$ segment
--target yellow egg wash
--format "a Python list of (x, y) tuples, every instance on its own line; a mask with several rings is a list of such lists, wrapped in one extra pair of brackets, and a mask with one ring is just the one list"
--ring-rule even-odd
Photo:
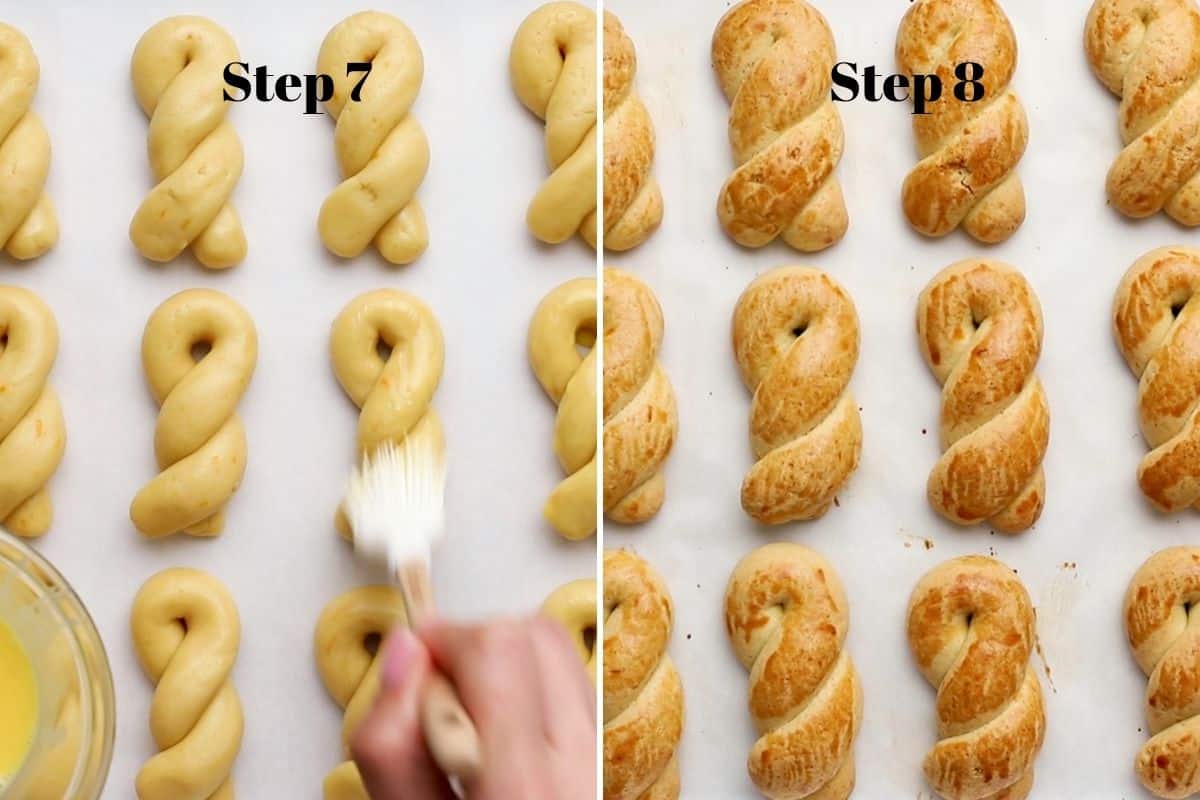
[(0, 705), (4, 718), (0, 727), (0, 789), (4, 788), (20, 769), (32, 746), (38, 719), (38, 686), (31, 660), (9, 625), (0, 620)]

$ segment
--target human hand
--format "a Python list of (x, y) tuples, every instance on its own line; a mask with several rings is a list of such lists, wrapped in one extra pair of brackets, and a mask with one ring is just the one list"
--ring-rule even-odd
[(566, 634), (556, 622), (541, 616), (467, 626), (434, 621), (415, 634), (406, 628), (396, 628), (383, 645), (380, 692), (373, 707), (352, 738), (351, 751), (373, 800), (446, 800), (455, 796), (445, 775), (436, 766), (426, 746), (420, 723), (421, 703), (427, 682), (435, 669), (447, 674), (478, 731), (484, 769), (465, 790), (468, 800), (593, 800), (596, 793), (596, 723), (595, 690)]

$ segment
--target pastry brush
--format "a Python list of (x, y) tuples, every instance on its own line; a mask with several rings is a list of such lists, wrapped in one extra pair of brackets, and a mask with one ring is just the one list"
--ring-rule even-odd
[[(436, 615), (429, 571), (433, 548), (444, 532), (445, 461), (440, 447), (427, 436), (407, 436), (398, 445), (387, 440), (370, 455), (364, 455), (362, 466), (351, 478), (343, 507), (352, 529), (355, 551), (372, 562), (386, 562), (389, 575), (399, 586), (412, 628)], [(468, 784), (479, 773), (481, 757), (477, 733), (453, 686), (439, 673), (433, 673), (422, 702), (422, 727), (427, 745), (436, 763), (448, 775)]]

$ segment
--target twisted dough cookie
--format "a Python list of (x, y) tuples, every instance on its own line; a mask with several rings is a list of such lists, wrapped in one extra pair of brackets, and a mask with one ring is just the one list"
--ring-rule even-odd
[(757, 461), (744, 478), (741, 491), (742, 508), (754, 519), (770, 524), (819, 518), (831, 507), (837, 493), (857, 467), (863, 438), (858, 408), (848, 385), (859, 354), (859, 327), (853, 302), (840, 284), (820, 270), (798, 266), (773, 269), (753, 281), (741, 295), (732, 318), (733, 349), (744, 384), (753, 394), (750, 422), (750, 438)]
[[(1028, 126), (1024, 108), (1010, 86), (1017, 62), (1017, 43), (1009, 20), (996, 0), (917, 0), (903, 17), (897, 37), (896, 58), (904, 74), (936, 74), (943, 83), (943, 97), (925, 113), (911, 116), (920, 160), (902, 184), (902, 207), (913, 229), (930, 237), (944, 236), (960, 226), (977, 241), (997, 243), (1011, 236), (1025, 219), (1025, 196), (1016, 168), (1028, 144)], [(983, 85), (983, 98), (970, 102), (959, 101), (952, 92), (959, 80), (954, 68), (965, 61), (980, 64), (985, 69), (978, 82)]]
[(1035, 642), (1035, 614), (1026, 590), (1010, 568), (993, 559), (977, 555), (949, 559), (926, 574), (917, 584), (910, 599), (907, 618), (908, 642), (923, 676), (937, 691), (938, 741), (923, 761), (926, 779), (938, 795), (949, 800), (1020, 800), (1028, 795), (1033, 783), (1033, 764), (1044, 738), (1045, 718), (1040, 684), (1029, 662)]
[(662, 468), (673, 444), (678, 425), (674, 392), (657, 358), (663, 336), (663, 316), (658, 301), (647, 285), (630, 274), (607, 267), (604, 272), (604, 329), (603, 402), (604, 438), (603, 494), (605, 511), (609, 519), (626, 524), (640, 523), (655, 515), (664, 503), (665, 485)]
[(658, 572), (639, 556), (625, 550), (608, 550), (604, 552), (603, 575), (604, 586), (603, 733), (603, 800), (677, 800), (681, 791), (677, 755), (684, 719), (684, 699), (681, 681), (667, 650), (673, 623), (673, 606), (667, 587)]
[(1042, 464), (1049, 441), (1049, 413), (1045, 393), (1035, 370), (1042, 343), (1042, 316), (1039, 301), (1025, 278), (1013, 267), (991, 260), (966, 260), (947, 267), (932, 280), (919, 297), (917, 321), (919, 343), (926, 363), (942, 385), (941, 442), (944, 452), (928, 477), (927, 493), (930, 504), (944, 517), (963, 526), (987, 521), (1002, 532), (1015, 533), (1028, 529), (1040, 517), (1046, 493)]
[(1113, 326), (1117, 343), (1131, 371), (1138, 380), (1138, 417), (1143, 436), (1151, 449), (1138, 467), (1137, 480), (1145, 497), (1160, 511), (1173, 512), (1192, 506), (1200, 508), (1200, 375), (1200, 302), (1192, 302), (1200, 287), (1200, 249), (1170, 247), (1153, 250), (1137, 260), (1123, 277), (1114, 301)]
[[(596, 334), (596, 281), (592, 278), (578, 278), (558, 286), (541, 301), (532, 318), (528, 334), (528, 354), (533, 371), (544, 391), (558, 407), (555, 425), (554, 451), (568, 477), (557, 485), (544, 505), (543, 514), (555, 529), (567, 539), (576, 540), (590, 536), (596, 529), (596, 352), (593, 348)], [(590, 349), (586, 357), (580, 354), (581, 346)]]
[[(410, 29), (392, 15), (374, 11), (353, 14), (334, 27), (326, 37), (318, 54), (317, 72), (331, 76), (335, 90), (325, 105), (331, 117), (336, 120), (335, 143), (343, 181), (323, 203), (317, 224), (323, 243), (332, 253), (345, 258), (355, 257), (373, 242), (383, 258), (394, 264), (409, 264), (425, 251), (429, 238), (423, 211), (415, 196), (428, 168), (429, 148), (424, 131), (410, 111), (422, 84), (423, 58), (419, 44)], [(349, 62), (370, 62), (373, 68), (356, 103), (347, 100), (362, 74), (345, 74)]]
[(1189, 623), (1192, 610), (1200, 600), (1200, 548), (1179, 546), (1165, 549), (1151, 556), (1132, 578), (1124, 598), (1124, 617), (1127, 636), (1136, 661), (1149, 680), (1144, 702), (1151, 738), (1140, 750), (1135, 761), (1135, 770), (1144, 787), (1159, 798), (1187, 798), (1200, 791), (1200, 717), (1197, 713), (1197, 676), (1200, 672), (1200, 637)]
[(1088, 16), (1084, 43), (1094, 73), (1109, 90), (1120, 97), (1120, 129), (1124, 147), (1107, 174), (1108, 201), (1125, 215), (1136, 218), (1148, 217), (1162, 210), (1182, 225), (1200, 226), (1200, 9), (1193, 0), (1096, 0)]
[(371, 585), (353, 589), (332, 600), (323, 610), (316, 627), (314, 639), (314, 655), (322, 681), (331, 697), (345, 710), (342, 737), (347, 759), (327, 775), (323, 785), (325, 800), (365, 800), (369, 798), (355, 763), (349, 759), (349, 744), (351, 736), (367, 713), (379, 690), (379, 671), (382, 660), (375, 657), (384, 639), (394, 626), (406, 624), (403, 602), (398, 590), (391, 586)]
[(816, 552), (797, 544), (777, 543), (758, 548), (741, 560), (731, 575), (725, 594), (725, 627), (737, 658), (750, 673), (749, 708), (759, 735), (746, 764), (751, 778), (762, 794), (771, 798), (814, 798), (842, 800), (850, 795), (855, 781), (853, 747), (862, 717), (863, 696), (856, 670), (844, 648), (849, 622), (848, 605), (841, 582), (831, 566)]
[[(213, 290), (191, 289), (172, 296), (153, 313), (146, 326), (142, 344), (143, 367), (154, 397), (160, 408), (155, 430), (155, 454), (161, 472), (140, 490), (131, 504), (130, 516), (138, 531), (154, 539), (181, 531), (194, 536), (217, 536), (224, 528), (224, 507), (239, 487), (248, 461), (245, 432), (236, 408), (250, 381), (257, 361), (257, 333), (248, 312), (230, 298)], [(198, 351), (208, 350), (197, 359)]]
[[(604, 248), (616, 251), (630, 250), (643, 242), (660, 226), (663, 212), (663, 199), (657, 182), (650, 173), (655, 147), (654, 129), (648, 112), (633, 87), (637, 66), (634, 44), (614, 14), (604, 11), (604, 187)], [(593, 247), (595, 227), (585, 227), (581, 232)]]
[[(359, 295), (346, 306), (333, 323), (330, 346), (333, 369), (342, 388), (359, 409), (358, 448), (361, 454), (370, 454), (384, 441), (399, 442), (407, 437), (425, 437), (432, 451), (441, 455), (445, 447), (441, 422), (430, 404), (442, 374), (444, 350), (441, 328), (429, 308), (413, 295), (393, 289), (379, 289)], [(343, 538), (352, 538), (348, 522), (339, 507), (335, 524)], [(381, 348), (388, 350), (386, 358), (380, 352)]]
[(560, 586), (544, 602), (541, 612), (561, 623), (568, 633), (594, 682), (596, 676), (596, 636), (598, 628), (597, 597), (597, 587), (595, 579), (579, 579)]
[(836, 58), (833, 34), (821, 13), (803, 0), (744, 0), (728, 11), (718, 24), (712, 40), (712, 62), (724, 93), (730, 104), (729, 137), (737, 167), (721, 190), (717, 207), (719, 219), (727, 234), (744, 247), (762, 247), (781, 235), (789, 246), (804, 252), (820, 251), (838, 242), (846, 232), (848, 219), (840, 185), (833, 173), (843, 153), (844, 140), (841, 119), (831, 100), (831, 72)]
[(596, 123), (596, 17), (592, 10), (576, 2), (551, 2), (540, 7), (526, 18), (515, 35), (510, 52), (510, 77), (519, 100), (545, 124), (545, 150), (552, 173), (539, 189), (527, 210), (527, 223), (535, 238), (555, 245), (578, 233), (594, 246), (597, 238), (596, 188), (597, 168)]
[(244, 723), (241, 702), (230, 678), (240, 641), (240, 623), (237, 609), (226, 587), (209, 575), (194, 569), (170, 568), (151, 577), (138, 592), (131, 611), (131, 633), (140, 665), (155, 687), (150, 716), (150, 729), (160, 751), (141, 768), (135, 784), (139, 800), (233, 800), (231, 770), (241, 745)]
[(145, 198), (130, 223), (130, 238), (142, 257), (159, 262), (170, 261), (190, 246), (199, 263), (210, 269), (225, 269), (242, 262), (248, 249), (241, 221), (229, 199), (244, 167), (242, 145), (227, 116), (223, 76), (225, 65), (239, 60), (237, 46), (227, 32), (208, 19), (195, 16), (175, 16), (151, 26), (138, 42), (132, 58), (131, 73), (137, 100), (150, 121), (148, 147), (150, 165), (158, 183)]
[(66, 441), (65, 421), (57, 394), (48, 383), (48, 376), (57, 354), (58, 332), (52, 312), (36, 295), (26, 289), (0, 285), (0, 524), (18, 536), (36, 537), (46, 533), (52, 521), (53, 510), (47, 485), (62, 459)]
[(20, 31), (4, 23), (0, 23), (0, 112), (0, 245), (11, 257), (21, 260), (31, 259), (46, 253), (58, 240), (58, 227), (54, 206), (44, 189), (50, 165), (51, 146), (47, 132), (39, 117), (31, 111), (32, 100), (38, 86), (40, 67), (30, 42)]

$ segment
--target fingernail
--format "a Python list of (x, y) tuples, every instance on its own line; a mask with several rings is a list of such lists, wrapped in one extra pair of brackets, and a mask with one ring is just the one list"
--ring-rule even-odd
[(387, 639), (384, 652), (381, 679), (384, 689), (393, 690), (402, 686), (409, 675), (416, 660), (418, 653), (417, 641), (411, 631), (406, 628), (401, 628), (394, 631)]

